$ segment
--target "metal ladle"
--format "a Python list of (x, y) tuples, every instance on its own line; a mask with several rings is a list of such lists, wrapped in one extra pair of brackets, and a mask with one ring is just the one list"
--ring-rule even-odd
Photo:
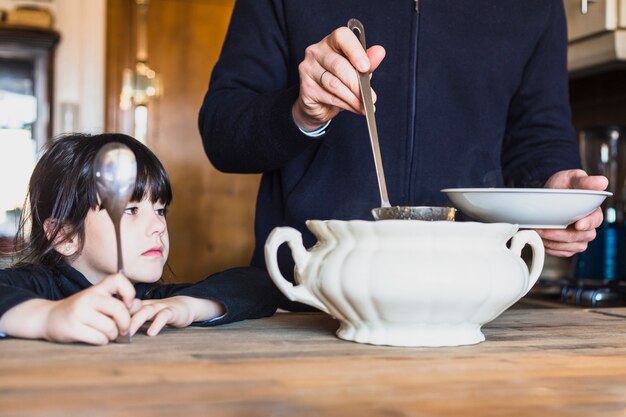
[[(120, 225), (121, 218), (134, 190), (137, 172), (137, 165), (134, 153), (124, 144), (117, 142), (111, 142), (104, 145), (98, 152), (94, 160), (93, 171), (96, 183), (96, 187), (101, 205), (107, 212), (113, 223), (115, 232), (117, 248), (117, 271), (122, 273), (124, 269), (121, 244)], [(119, 335), (115, 342), (122, 343), (131, 343), (130, 333), (125, 335)]]
[[(397, 219), (430, 220), (454, 220), (456, 210), (450, 207), (410, 206), (391, 206), (388, 196), (378, 137), (370, 81), (370, 73), (363, 73), (359, 72), (358, 79), (363, 104), (365, 109), (365, 113), (373, 154), (381, 201), (381, 207), (372, 209), (372, 215), (376, 220)], [(360, 42), (364, 50), (367, 51), (365, 39), (365, 31), (363, 25), (358, 19), (353, 18), (348, 21), (347, 25), (350, 30), (357, 33)]]

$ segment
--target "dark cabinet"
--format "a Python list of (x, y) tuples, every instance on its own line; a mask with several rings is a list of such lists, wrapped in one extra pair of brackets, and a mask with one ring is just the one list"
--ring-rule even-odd
[(60, 37), (56, 31), (44, 29), (21, 27), (0, 24), (0, 251), (11, 250), (11, 242), (17, 227), (17, 222), (26, 193), (26, 187), (39, 151), (51, 136), (53, 85), (54, 51)]

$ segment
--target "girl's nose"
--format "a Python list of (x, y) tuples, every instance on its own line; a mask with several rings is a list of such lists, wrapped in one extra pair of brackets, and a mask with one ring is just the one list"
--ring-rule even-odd
[(153, 213), (150, 219), (148, 229), (150, 235), (156, 234), (161, 235), (166, 231), (167, 227), (166, 222), (164, 217), (159, 215), (153, 211)]

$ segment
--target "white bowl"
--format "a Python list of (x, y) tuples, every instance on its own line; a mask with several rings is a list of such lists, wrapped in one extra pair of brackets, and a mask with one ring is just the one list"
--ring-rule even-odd
[(440, 190), (446, 193), (456, 208), (474, 219), (486, 222), (501, 222), (517, 224), (522, 228), (538, 228), (563, 229), (594, 211), (612, 193), (604, 191), (561, 189), (529, 188), (450, 188)]

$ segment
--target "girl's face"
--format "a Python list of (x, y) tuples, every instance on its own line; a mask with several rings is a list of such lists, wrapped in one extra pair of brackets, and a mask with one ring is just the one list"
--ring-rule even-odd
[[(128, 204), (121, 220), (121, 240), (125, 275), (133, 282), (152, 283), (160, 279), (169, 253), (169, 239), (165, 215), (165, 206), (159, 202), (153, 204), (149, 199), (145, 199), (140, 202), (132, 202)], [(85, 221), (85, 238), (82, 253), (73, 261), (69, 264), (86, 276), (89, 281), (95, 284), (117, 270), (117, 252), (114, 228), (111, 220), (105, 210), (94, 209), (89, 211)]]

